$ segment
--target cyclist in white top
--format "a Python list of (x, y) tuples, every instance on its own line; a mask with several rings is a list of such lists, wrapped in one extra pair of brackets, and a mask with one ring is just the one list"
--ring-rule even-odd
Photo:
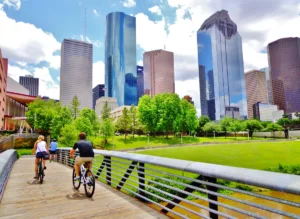
[[(39, 139), (36, 141), (32, 150), (32, 153), (33, 155), (36, 150), (35, 170), (35, 177), (33, 178), (38, 178), (38, 166), (39, 160), (40, 158), (44, 158), (44, 154), (48, 154), (48, 151), (46, 142), (44, 141), (44, 137), (45, 136), (41, 135), (37, 138)], [(45, 170), (46, 168), (46, 161), (47, 160), (43, 159), (43, 164)]]

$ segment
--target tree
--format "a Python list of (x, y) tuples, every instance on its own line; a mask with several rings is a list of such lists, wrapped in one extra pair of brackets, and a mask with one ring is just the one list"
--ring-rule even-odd
[(288, 118), (282, 118), (278, 120), (277, 124), (279, 124), (281, 126), (287, 126), (291, 124), (292, 122), (293, 121)]
[(61, 134), (61, 129), (66, 125), (72, 123), (73, 119), (71, 109), (67, 107), (59, 107), (52, 119), (50, 128), (51, 132), (51, 137), (54, 138), (58, 139), (58, 138)]
[(206, 123), (202, 129), (203, 131), (207, 133), (208, 132), (219, 132), (220, 130), (220, 125), (217, 124), (213, 122), (209, 122), (207, 123)]
[(93, 128), (93, 126), (88, 118), (84, 117), (77, 117), (74, 122), (74, 124), (76, 128), (79, 132), (85, 132), (87, 136), (94, 136), (95, 134)]
[(125, 133), (125, 138), (126, 140), (127, 134), (130, 128), (130, 124), (131, 120), (128, 109), (125, 107), (122, 112), (122, 116), (118, 119), (117, 124), (118, 124), (118, 128), (124, 131)]
[(288, 114), (283, 114), (282, 118), (289, 118)]
[(90, 122), (92, 126), (93, 132), (93, 134), (95, 134), (99, 132), (100, 127), (100, 123), (99, 119), (96, 114), (95, 111), (89, 108), (85, 108), (80, 111), (79, 116), (81, 118), (87, 118)]
[(275, 132), (278, 131), (282, 131), (283, 130), (282, 126), (279, 125), (275, 123), (271, 123), (267, 126), (266, 131), (269, 131), (273, 133), (273, 137), (275, 140)]
[(295, 115), (299, 120), (300, 118), (300, 112), (296, 112)]
[(78, 138), (78, 133), (79, 133), (77, 129), (76, 129), (74, 124), (72, 123), (64, 126), (61, 130), (61, 135), (58, 139), (58, 141), (59, 145), (64, 146), (65, 146), (69, 147), (74, 145)]
[(198, 128), (199, 132), (203, 132), (203, 128), (205, 125), (206, 124), (209, 122), (210, 122), (210, 118), (207, 116), (201, 116), (198, 121), (199, 125)]
[(231, 123), (233, 119), (229, 117), (225, 116), (220, 122), (221, 130), (225, 132), (225, 139), (227, 136), (227, 132), (230, 126), (230, 122)]
[(107, 144), (108, 142), (108, 138), (114, 135), (114, 127), (112, 121), (109, 119), (105, 119), (107, 120), (103, 120), (100, 126), (100, 131), (104, 139), (104, 143)]
[(246, 120), (244, 123), (245, 129), (249, 130), (249, 135), (252, 139), (253, 135), (254, 130), (255, 131), (259, 131), (263, 129), (263, 127), (260, 121), (256, 120)]
[(71, 107), (72, 113), (74, 117), (74, 119), (76, 119), (79, 113), (79, 109), (80, 103), (78, 98), (77, 95), (75, 95), (72, 100), (71, 103)]
[(110, 114), (111, 110), (112, 109), (108, 107), (108, 105), (107, 101), (106, 101), (101, 112), (101, 117), (102, 121), (104, 121), (111, 118)]
[(185, 99), (181, 99), (180, 102), (180, 115), (176, 115), (178, 116), (176, 120), (177, 122), (178, 120), (180, 124), (179, 125), (180, 129), (179, 131), (177, 127), (176, 129), (175, 127), (176, 131), (189, 132), (189, 133), (194, 132), (197, 127), (198, 127), (197, 114), (195, 107), (189, 102)]
[(131, 133), (132, 131), (133, 138), (134, 136), (134, 134), (136, 130), (138, 122), (137, 117), (137, 111), (136, 107), (132, 104), (129, 110), (130, 124), (129, 122)]
[(230, 123), (229, 130), (235, 133), (235, 140), (236, 138), (236, 134), (244, 129), (243, 124), (240, 120), (232, 120)]
[(138, 110), (138, 120), (145, 126), (146, 130), (152, 133), (152, 134), (154, 138), (156, 127), (157, 127), (158, 117), (158, 116), (155, 103), (153, 99), (148, 95), (144, 95), (139, 99)]

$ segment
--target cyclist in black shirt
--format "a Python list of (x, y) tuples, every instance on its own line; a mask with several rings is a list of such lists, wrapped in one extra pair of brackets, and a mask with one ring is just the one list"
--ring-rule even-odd
[(74, 166), (76, 173), (76, 178), (73, 180), (79, 180), (80, 178), (80, 167), (83, 163), (87, 163), (89, 169), (91, 169), (91, 165), (94, 158), (94, 153), (92, 144), (90, 141), (86, 140), (86, 134), (83, 132), (82, 131), (79, 135), (79, 141), (75, 143), (73, 148), (70, 152), (70, 157), (73, 158), (74, 158), (74, 154), (77, 148), (79, 151), (79, 156), (76, 157)]

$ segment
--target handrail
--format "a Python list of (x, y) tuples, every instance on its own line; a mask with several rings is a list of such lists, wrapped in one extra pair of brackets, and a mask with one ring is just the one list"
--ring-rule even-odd
[[(239, 198), (233, 197), (227, 194), (218, 193), (220, 189), (236, 192), (245, 195), (262, 199), (266, 202), (275, 202), (297, 208), (300, 208), (300, 203), (293, 201), (273, 197), (258, 193), (243, 190), (239, 188), (234, 188), (220, 184), (217, 180), (224, 180), (276, 191), (300, 195), (300, 176), (243, 168), (197, 162), (146, 155), (114, 151), (98, 150), (94, 150), (96, 155), (93, 167), (94, 172), (97, 178), (116, 188), (125, 192), (133, 194), (142, 201), (149, 201), (149, 195), (158, 200), (166, 202), (166, 195), (171, 200), (168, 204), (162, 208), (160, 204), (156, 204), (161, 208), (162, 212), (168, 214), (172, 213), (178, 216), (178, 212), (174, 212), (174, 207), (178, 207), (188, 211), (191, 215), (195, 214), (194, 208), (189, 209), (185, 205), (181, 205), (181, 202), (185, 202), (191, 205), (202, 206), (186, 199), (189, 196), (208, 202), (208, 209), (204, 206), (199, 208), (205, 209), (209, 212), (210, 218), (217, 218), (220, 216), (227, 218), (235, 218), (227, 213), (218, 211), (218, 206), (234, 211), (242, 215), (246, 215), (255, 218), (266, 218), (256, 212), (250, 212), (246, 211), (242, 208), (228, 205), (218, 201), (218, 196), (230, 200), (266, 211), (276, 215), (281, 215), (293, 218), (299, 218), (299, 216), (292, 213), (270, 207), (268, 204), (264, 205)], [(72, 166), (74, 161), (70, 160), (69, 153), (70, 148), (60, 148), (57, 158), (59, 162)], [(188, 173), (196, 176), (196, 178), (181, 175), (167, 171), (172, 170)], [(208, 199), (195, 194), (194, 190), (208, 195)], [(168, 170), (158, 170), (151, 166), (164, 167)], [(174, 187), (174, 183), (186, 188), (182, 190), (178, 187)], [(184, 218), (190, 218), (185, 215), (180, 215)], [(138, 187), (134, 186), (134, 182), (138, 183)], [(204, 215), (199, 211), (196, 215)], [(101, 176), (105, 172), (106, 178)], [(162, 190), (163, 186), (169, 190)], [(107, 170), (104, 172), (105, 166)], [(160, 190), (160, 195), (157, 194)]]
[(1, 202), (6, 184), (10, 173), (14, 163), (17, 159), (17, 154), (16, 150), (10, 149), (0, 154), (0, 202)]

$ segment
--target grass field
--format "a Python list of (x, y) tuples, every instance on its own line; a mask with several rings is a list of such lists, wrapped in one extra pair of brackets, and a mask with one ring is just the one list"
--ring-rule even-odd
[[(127, 136), (127, 139), (124, 138), (124, 136), (115, 136), (114, 139), (110, 138), (109, 141), (108, 148), (113, 150), (130, 149), (142, 147), (147, 147), (148, 145), (148, 137), (146, 136), (139, 136), (141, 137), (135, 136), (133, 139), (132, 136)], [(228, 138), (220, 137), (216, 138), (198, 137), (188, 137), (188, 136), (182, 138), (182, 143), (185, 144), (206, 143), (204, 142), (233, 142), (248, 141), (248, 137), (239, 137), (236, 139), (233, 137), (226, 137)], [(181, 144), (181, 139), (180, 137), (176, 137), (170, 136), (167, 140), (163, 137), (159, 136), (160, 137), (149, 137), (149, 146), (167, 146), (177, 144)], [(252, 140), (265, 140), (262, 138), (253, 138)]]
[(263, 169), (275, 167), (279, 164), (286, 165), (294, 165), (300, 163), (300, 141), (290, 141), (286, 142), (282, 141), (283, 142), (258, 142), (235, 144), (224, 144), (207, 146), (197, 147), (184, 147), (149, 150), (141, 152), (139, 153), (150, 155), (194, 161), (218, 164), (256, 169)]

